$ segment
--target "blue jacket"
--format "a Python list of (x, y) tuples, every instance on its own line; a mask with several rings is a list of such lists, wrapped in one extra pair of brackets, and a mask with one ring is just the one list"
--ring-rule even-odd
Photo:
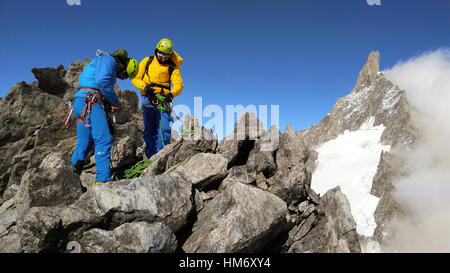
[[(117, 64), (114, 58), (110, 56), (101, 56), (96, 58), (86, 65), (84, 69), (79, 78), (78, 88), (89, 88), (99, 90), (110, 105), (114, 106), (118, 104), (118, 99), (114, 91), (113, 87), (116, 82), (117, 70), (118, 69)], [(81, 89), (74, 96), (75, 98), (80, 97), (85, 97), (87, 90)]]

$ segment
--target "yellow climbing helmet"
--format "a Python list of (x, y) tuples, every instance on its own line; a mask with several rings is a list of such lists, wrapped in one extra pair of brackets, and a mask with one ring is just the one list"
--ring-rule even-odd
[(133, 58), (130, 58), (127, 63), (127, 67), (126, 68), (127, 74), (128, 74), (130, 79), (132, 79), (138, 74), (139, 66), (137, 60)]
[(173, 50), (173, 45), (172, 41), (166, 38), (162, 38), (158, 43), (156, 47), (157, 50), (166, 54), (172, 54)]

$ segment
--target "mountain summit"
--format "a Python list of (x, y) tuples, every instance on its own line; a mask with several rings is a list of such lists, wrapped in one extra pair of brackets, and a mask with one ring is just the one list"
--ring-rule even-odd
[(371, 52), (368, 58), (367, 62), (359, 74), (356, 84), (353, 90), (354, 91), (358, 90), (366, 86), (370, 86), (372, 84), (376, 77), (379, 71), (380, 55), (379, 51), (375, 51), (377, 52)]

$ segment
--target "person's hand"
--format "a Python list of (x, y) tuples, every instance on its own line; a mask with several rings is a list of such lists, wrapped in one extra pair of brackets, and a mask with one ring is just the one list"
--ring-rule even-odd
[(154, 97), (154, 88), (148, 85), (144, 88), (145, 95), (150, 97), (150, 98)]
[(170, 103), (172, 103), (173, 99), (173, 94), (170, 92), (166, 95), (165, 102)]
[(114, 106), (111, 106), (111, 112), (116, 112), (120, 111), (120, 105), (118, 104)]

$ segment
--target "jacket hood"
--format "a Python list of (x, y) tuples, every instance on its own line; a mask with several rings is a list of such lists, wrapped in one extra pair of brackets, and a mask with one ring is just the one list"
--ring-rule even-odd
[(182, 65), (183, 61), (183, 59), (181, 58), (179, 54), (177, 54), (174, 50), (171, 56), (171, 60), (173, 61), (176, 66), (176, 68), (178, 68)]

